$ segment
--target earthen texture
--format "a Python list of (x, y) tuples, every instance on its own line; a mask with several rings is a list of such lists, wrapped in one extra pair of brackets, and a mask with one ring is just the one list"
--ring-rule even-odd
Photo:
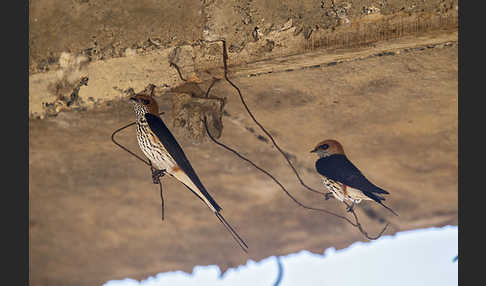
[[(322, 196), (306, 191), (299, 183), (284, 159), (246, 113), (235, 90), (223, 77), (220, 42), (200, 42), (224, 37), (227, 42), (231, 79), (239, 87), (251, 110), (289, 156), (305, 182), (316, 189), (325, 190), (314, 168), (315, 156), (309, 152), (317, 142), (330, 138), (339, 140), (350, 158), (370, 180), (390, 192), (385, 203), (401, 215), (397, 218), (374, 202), (362, 202), (356, 209), (363, 225), (372, 236), (388, 222), (390, 226), (385, 235), (404, 230), (457, 223), (458, 90), (457, 1), (158, 1), (32, 0), (30, 4), (29, 148), (30, 240), (30, 285), (100, 285), (105, 281), (130, 277), (139, 279), (165, 271), (182, 270), (190, 272), (195, 265), (217, 264), (223, 269), (274, 255), (283, 255), (304, 249), (321, 253), (328, 247), (342, 248), (356, 241), (366, 241), (357, 229), (338, 218), (300, 208), (268, 177), (205, 137), (199, 119), (204, 114), (212, 115), (213, 129), (224, 143), (234, 148), (274, 175), (302, 203), (346, 215), (344, 207), (335, 200), (325, 201)], [(154, 84), (163, 119), (175, 135), (202, 181), (223, 209), (223, 213), (249, 244), (249, 253), (244, 255), (207, 207), (181, 184), (168, 177), (163, 178), (166, 220), (161, 221), (159, 188), (152, 182), (149, 168), (113, 144), (110, 139), (113, 131), (134, 120), (133, 109), (126, 99), (131, 89), (138, 93), (149, 84)], [(117, 140), (140, 155), (133, 126), (117, 134)], [(185, 85), (169, 62), (179, 64), (183, 76), (191, 82)], [(209, 99), (203, 98), (213, 78), (219, 79), (212, 88)]]

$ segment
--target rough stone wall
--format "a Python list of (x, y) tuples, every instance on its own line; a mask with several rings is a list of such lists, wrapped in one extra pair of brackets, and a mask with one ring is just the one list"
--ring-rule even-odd
[(457, 14), (458, 0), (434, 0), (430, 1), (408, 0), (352, 0), (346, 1), (320, 0), (279, 0), (261, 1), (239, 0), (226, 1), (220, 0), (199, 1), (195, 0), (168, 0), (164, 1), (138, 0), (74, 0), (70, 1), (52, 0), (30, 0), (29, 70), (31, 74), (56, 69), (59, 65), (59, 59), (62, 52), (85, 55), (91, 60), (108, 59), (134, 53), (141, 54), (148, 53), (154, 50), (190, 44), (202, 39), (225, 38), (228, 42), (229, 52), (237, 54), (245, 49), (249, 43), (262, 41), (257, 58), (269, 57), (274, 47), (280, 44), (271, 39), (263, 39), (269, 34), (295, 27), (291, 34), (301, 42), (309, 40), (312, 34), (318, 31), (334, 31), (337, 27), (350, 25), (366, 16), (381, 16), (422, 14), (427, 15), (445, 15), (452, 12)]

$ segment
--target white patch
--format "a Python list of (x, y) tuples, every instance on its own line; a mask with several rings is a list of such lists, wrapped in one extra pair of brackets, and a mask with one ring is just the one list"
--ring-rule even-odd
[(341, 184), (335, 181), (323, 176), (323, 184), (326, 186), (327, 190), (331, 192), (336, 199), (342, 202), (346, 200), (347, 201), (353, 202), (356, 204), (360, 203), (363, 199), (366, 200), (373, 200), (362, 193), (362, 192), (353, 188), (347, 187), (346, 189), (347, 195), (344, 194), (343, 189)]
[(135, 49), (127, 48), (126, 48), (124, 52), (124, 54), (126, 57), (130, 57), (135, 56), (137, 55), (137, 51)]

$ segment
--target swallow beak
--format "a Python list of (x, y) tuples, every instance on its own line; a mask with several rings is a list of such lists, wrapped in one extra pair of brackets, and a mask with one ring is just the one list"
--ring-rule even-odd
[(136, 102), (137, 101), (135, 97), (133, 96), (128, 99), (131, 101)]
[(313, 149), (315, 150), (310, 151), (310, 153), (314, 153), (318, 150), (317, 149)]

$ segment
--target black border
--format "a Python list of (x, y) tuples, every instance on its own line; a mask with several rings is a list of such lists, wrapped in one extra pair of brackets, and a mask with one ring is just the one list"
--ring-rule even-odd
[(465, 285), (463, 267), (464, 252), (462, 236), (463, 226), (463, 214), (461, 206), (463, 201), (463, 197), (462, 192), (465, 188), (464, 187), (462, 178), (463, 174), (463, 154), (461, 149), (463, 145), (463, 138), (462, 138), (464, 123), (462, 116), (463, 102), (463, 71), (462, 66), (463, 62), (462, 58), (463, 54), (463, 24), (464, 18), (462, 14), (464, 6), (462, 1), (458, 1), (459, 8), (458, 15), (458, 91), (458, 259), (451, 263), (458, 263), (458, 285)]
[(29, 1), (12, 1), (4, 8), (3, 27), (3, 56), (4, 62), (2, 66), (4, 71), (3, 82), (9, 90), (2, 95), (4, 106), (2, 120), (4, 126), (2, 141), (6, 145), (2, 148), (6, 154), (2, 176), (9, 179), (2, 189), (3, 201), (2, 205), (4, 222), (2, 234), (4, 249), (4, 268), (2, 273), (7, 275), (5, 284), (20, 285), (29, 285), (29, 153), (29, 10)]
[[(486, 176), (484, 167), (478, 164), (483, 160), (484, 147), (483, 138), (486, 129), (484, 116), (486, 112), (482, 103), (484, 75), (479, 59), (484, 53), (484, 47), (482, 43), (484, 36), (482, 19), (484, 18), (483, 11), (479, 6), (466, 5), (460, 0), (459, 5), (458, 60), (458, 211), (458, 260), (452, 263), (458, 263), (458, 285), (473, 285), (482, 280), (484, 269), (484, 258), (481, 251), (484, 245), (484, 235), (482, 234), (484, 225), (484, 201), (483, 197), (485, 191), (479, 180)], [(469, 72), (466, 72), (465, 66), (469, 68)], [(466, 38), (469, 38), (469, 43), (466, 43)], [(478, 65), (476, 69), (473, 64)]]

